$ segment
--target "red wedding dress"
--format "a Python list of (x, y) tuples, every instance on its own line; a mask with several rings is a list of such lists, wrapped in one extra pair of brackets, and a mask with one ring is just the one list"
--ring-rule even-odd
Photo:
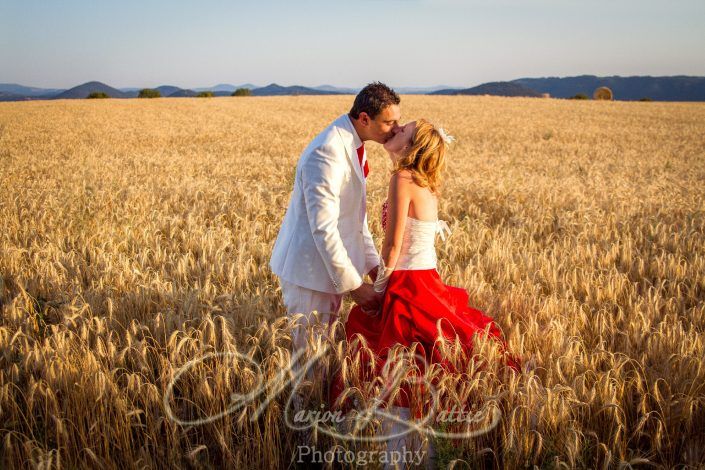
[[(397, 344), (408, 346), (418, 343), (416, 352), (425, 357), (426, 364), (436, 363), (453, 368), (442, 358), (436, 342), (438, 334), (437, 322), (442, 319), (440, 323), (444, 336), (454, 342), (456, 335), (468, 353), (472, 348), (474, 334), (488, 333), (500, 342), (502, 350), (507, 351), (499, 327), (481, 311), (468, 306), (469, 296), (465, 289), (444, 284), (436, 269), (435, 234), (440, 233), (443, 239), (448, 228), (444, 221), (424, 221), (409, 217), (406, 220), (404, 236), (399, 258), (385, 291), (381, 312), (374, 316), (367, 314), (357, 305), (353, 307), (345, 325), (346, 338), (350, 348), (356, 335), (361, 335), (375, 355), (377, 374), (381, 371), (390, 348)], [(340, 373), (332, 377), (329, 402), (333, 408), (336, 400), (345, 388)], [(408, 387), (403, 386), (393, 405), (405, 407), (411, 406)], [(519, 371), (518, 359), (507, 353), (507, 366)], [(387, 201), (383, 206), (382, 226), (386, 230)], [(346, 399), (342, 409), (349, 409), (353, 406), (352, 400)], [(418, 406), (412, 406), (418, 417), (421, 413)], [(365, 380), (375, 378), (368, 375)]]

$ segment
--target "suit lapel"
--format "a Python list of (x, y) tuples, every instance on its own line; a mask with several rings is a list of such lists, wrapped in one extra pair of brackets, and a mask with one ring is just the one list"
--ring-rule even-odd
[(360, 181), (364, 186), (366, 182), (357, 154), (357, 149), (354, 144), (354, 138), (352, 133), (355, 130), (350, 128), (351, 123), (347, 115), (344, 115), (339, 118), (339, 125), (336, 126), (338, 133), (342, 139), (345, 151), (352, 165), (354, 171)]

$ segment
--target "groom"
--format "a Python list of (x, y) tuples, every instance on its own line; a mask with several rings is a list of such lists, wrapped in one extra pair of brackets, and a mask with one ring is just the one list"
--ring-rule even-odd
[[(359, 92), (349, 113), (341, 115), (317, 136), (302, 153), (297, 164), (293, 190), (287, 210), (274, 246), (270, 264), (271, 269), (280, 279), (283, 299), (288, 315), (299, 313), (305, 315), (294, 332), (293, 353), (306, 347), (306, 325), (321, 323), (327, 336), (327, 326), (338, 316), (344, 295), (349, 293), (353, 301), (368, 311), (376, 311), (381, 303), (382, 296), (373, 290), (372, 284), (363, 282), (363, 275), (368, 274), (375, 281), (379, 257), (367, 225), (366, 204), (366, 179), (369, 170), (364, 143), (370, 140), (383, 144), (399, 130), (400, 98), (390, 87), (378, 82), (367, 85)], [(319, 319), (314, 318), (312, 311), (318, 311)]]

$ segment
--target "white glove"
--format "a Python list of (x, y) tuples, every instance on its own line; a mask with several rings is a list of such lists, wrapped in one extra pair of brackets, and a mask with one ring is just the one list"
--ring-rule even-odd
[(373, 285), (374, 290), (379, 293), (384, 293), (386, 289), (389, 279), (395, 268), (387, 268), (381, 255), (379, 258), (379, 266), (377, 276), (375, 281)]

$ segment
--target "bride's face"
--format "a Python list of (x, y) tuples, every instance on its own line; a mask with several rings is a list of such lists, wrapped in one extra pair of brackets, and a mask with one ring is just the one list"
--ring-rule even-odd
[(400, 127), (399, 128), (395, 135), (384, 144), (384, 148), (389, 154), (392, 161), (396, 161), (399, 157), (403, 156), (405, 152), (409, 150), (411, 146), (416, 125), (416, 121), (412, 121)]

